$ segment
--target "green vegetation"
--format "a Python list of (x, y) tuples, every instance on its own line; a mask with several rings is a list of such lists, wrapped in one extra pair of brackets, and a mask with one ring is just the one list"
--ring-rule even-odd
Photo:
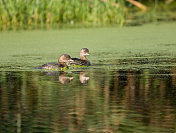
[(152, 1), (140, 1), (136, 4), (137, 1), (131, 0), (84, 0), (36, 0), (0, 0), (0, 29), (3, 29), (19, 27), (40, 27), (61, 25), (67, 26), (71, 25), (76, 26), (76, 25), (83, 26), (93, 26), (114, 25), (118, 25), (122, 26), (132, 20), (135, 20), (136, 16), (148, 21), (149, 20), (157, 20), (156, 15), (157, 17), (157, 11), (164, 12), (169, 9), (170, 10), (175, 9), (175, 6), (171, 6), (176, 2), (171, 2), (171, 4), (164, 4), (169, 0), (158, 2), (158, 0)]
[[(101, 64), (106, 70), (113, 69), (121, 67), (123, 68), (125, 67), (129, 68), (134, 66), (128, 65), (104, 65), (105, 64), (111, 64), (115, 62), (118, 64), (117, 59), (123, 59), (129, 58), (129, 60), (137, 55), (141, 55), (143, 57), (142, 60), (147, 57), (152, 58), (156, 56), (161, 54), (165, 57), (171, 55), (176, 58), (176, 50), (175, 46), (176, 42), (176, 37), (175, 39), (176, 31), (176, 23), (167, 23), (158, 25), (154, 24), (150, 24), (142, 26), (134, 27), (127, 27), (121, 28), (117, 27), (105, 28), (72, 29), (64, 30), (24, 30), (18, 31), (0, 32), (0, 66), (0, 71), (9, 71), (26, 70), (24, 71), (35, 70), (32, 68), (40, 66), (48, 62), (58, 62), (58, 58), (62, 54), (68, 54), (72, 57), (79, 58), (79, 53), (81, 48), (85, 47), (90, 50), (90, 56), (87, 57), (91, 62), (91, 64)], [(139, 66), (134, 67), (150, 67), (146, 63)], [(93, 67), (99, 67), (98, 65)], [(168, 65), (168, 63), (165, 64)]]
[(118, 9), (109, 2), (102, 2), (98, 0), (89, 1), (83, 0), (84, 1), (78, 0), (35, 0), (31, 1), (27, 0), (0, 0), (0, 25), (7, 26), (7, 27), (12, 25), (15, 26), (32, 25), (36, 25), (40, 24), (42, 25), (49, 24), (47, 25), (62, 24), (73, 24), (77, 23), (87, 25), (111, 24), (118, 24), (123, 25), (125, 15), (122, 7), (124, 7), (123, 2), (119, 1), (120, 6)]

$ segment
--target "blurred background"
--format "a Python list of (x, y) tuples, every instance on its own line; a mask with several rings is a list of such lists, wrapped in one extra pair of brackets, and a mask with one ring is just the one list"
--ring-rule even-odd
[(119, 25), (117, 26), (135, 25), (139, 25), (144, 23), (160, 21), (176, 21), (176, 0), (0, 0), (0, 30), (14, 29), (21, 28), (31, 29), (36, 28), (53, 28), (60, 27), (58, 28), (69, 27), (83, 27), (102, 26)]

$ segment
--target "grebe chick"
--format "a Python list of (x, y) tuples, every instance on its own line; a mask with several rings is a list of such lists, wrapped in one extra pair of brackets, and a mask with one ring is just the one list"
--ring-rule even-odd
[(86, 57), (88, 54), (89, 56), (89, 50), (86, 48), (82, 48), (80, 51), (80, 59), (76, 58), (71, 58), (73, 61), (68, 64), (71, 66), (90, 66), (90, 62)]
[(58, 63), (47, 63), (37, 68), (40, 69), (47, 69), (52, 70), (50, 69), (58, 70), (62, 70), (66, 68), (68, 68), (68, 64), (67, 66), (68, 62), (72, 62), (73, 61), (70, 56), (71, 55), (64, 54), (60, 56), (58, 60)]

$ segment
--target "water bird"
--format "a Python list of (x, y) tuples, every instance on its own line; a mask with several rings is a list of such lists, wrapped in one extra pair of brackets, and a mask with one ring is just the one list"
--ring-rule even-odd
[(70, 56), (71, 55), (65, 54), (64, 54), (60, 56), (58, 60), (58, 63), (47, 63), (37, 68), (39, 69), (43, 69), (56, 70), (61, 70), (61, 71), (68, 68), (68, 63), (73, 62), (73, 61)]
[(82, 66), (90, 66), (91, 65), (90, 62), (86, 57), (86, 56), (91, 54), (89, 54), (89, 50), (86, 48), (82, 48), (80, 51), (80, 59), (78, 58), (70, 58), (74, 61), (69, 62), (69, 66), (79, 66), (77, 67)]

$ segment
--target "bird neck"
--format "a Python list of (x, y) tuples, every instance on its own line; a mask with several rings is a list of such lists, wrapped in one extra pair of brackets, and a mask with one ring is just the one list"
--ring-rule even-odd
[(86, 58), (87, 57), (80, 54), (80, 59), (83, 60), (88, 61), (88, 59)]

